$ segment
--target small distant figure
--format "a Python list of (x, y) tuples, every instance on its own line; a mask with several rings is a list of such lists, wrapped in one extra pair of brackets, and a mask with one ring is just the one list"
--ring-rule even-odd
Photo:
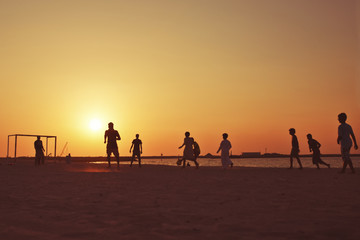
[(321, 156), (320, 151), (321, 144), (317, 141), (314, 139), (313, 139), (311, 134), (307, 134), (309, 148), (310, 152), (313, 152), (313, 159), (312, 157), (313, 164), (317, 166), (317, 169), (320, 169), (319, 164), (321, 164), (325, 165), (329, 168), (330, 168), (330, 164), (328, 164), (323, 161), (322, 160), (320, 156)]
[(231, 167), (233, 167), (233, 163), (230, 158), (230, 150), (232, 147), (231, 143), (228, 139), (227, 141), (228, 135), (229, 134), (225, 133), (221, 136), (223, 136), (223, 140), (220, 145), (218, 151), (217, 149), (217, 154), (221, 149), (221, 155), (222, 167), (225, 169), (230, 166)]
[(34, 143), (34, 147), (36, 152), (35, 159), (35, 165), (38, 166), (41, 164), (44, 164), (44, 153), (45, 149), (44, 149), (42, 141), (40, 140), (40, 136), (37, 136), (37, 140)]
[(110, 161), (111, 159), (111, 153), (113, 153), (116, 158), (117, 162), (117, 167), (119, 167), (119, 155), (117, 143), (116, 141), (119, 140), (121, 140), (120, 136), (117, 130), (114, 130), (114, 125), (111, 121), (109, 124), (108, 122), (108, 130), (105, 131), (104, 138), (104, 143), (108, 142), (107, 143), (107, 154), (108, 166), (110, 169), (111, 165)]
[(139, 164), (139, 167), (141, 167), (141, 162), (142, 146), (142, 142), (139, 138), (139, 134), (136, 134), (136, 138), (132, 141), (132, 144), (130, 150), (130, 154), (133, 148), (133, 152), (130, 167), (132, 167), (133, 162), (135, 158), (135, 156), (137, 156)]
[(295, 134), (295, 130), (294, 128), (290, 128), (289, 131), (289, 133), (292, 137), (292, 147), (290, 155), (290, 165), (289, 169), (292, 169), (293, 167), (293, 158), (296, 158), (299, 165), (299, 169), (303, 169), (299, 156), (299, 152), (300, 152), (298, 140)]
[(353, 166), (352, 161), (350, 157), (350, 150), (352, 146), (352, 139), (354, 143), (354, 149), (357, 151), (358, 147), (354, 133), (351, 126), (350, 125), (346, 123), (347, 117), (348, 116), (344, 113), (340, 113), (338, 116), (338, 121), (341, 123), (338, 128), (338, 134), (337, 143), (342, 145), (341, 146), (341, 154), (344, 164), (343, 162), (343, 167), (341, 172), (339, 173), (345, 173), (346, 168), (348, 164), (350, 168), (353, 174), (354, 172), (355, 174), (355, 170)]
[(71, 154), (69, 153), (66, 157), (66, 162), (67, 164), (71, 164)]
[(183, 158), (180, 160), (183, 161), (183, 168), (185, 168), (186, 162), (186, 160), (194, 161), (196, 168), (199, 168), (199, 165), (197, 161), (197, 157), (194, 153), (194, 149), (193, 148), (195, 140), (191, 137), (189, 132), (186, 132), (185, 134), (184, 143), (178, 148), (180, 149), (185, 146), (183, 154)]

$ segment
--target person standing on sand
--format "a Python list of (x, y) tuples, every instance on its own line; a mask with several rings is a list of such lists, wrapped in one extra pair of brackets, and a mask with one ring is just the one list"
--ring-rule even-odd
[(135, 158), (135, 156), (137, 156), (139, 164), (139, 167), (141, 167), (141, 162), (142, 146), (142, 142), (139, 138), (139, 134), (136, 134), (136, 139), (133, 140), (132, 143), (130, 150), (130, 154), (133, 148), (133, 152), (130, 167), (132, 167), (133, 162)]
[(44, 164), (44, 153), (45, 149), (44, 149), (42, 141), (40, 140), (40, 136), (37, 136), (37, 140), (34, 143), (34, 147), (36, 152), (35, 159), (35, 165), (37, 166), (41, 164)]
[(220, 145), (218, 151), (217, 149), (217, 154), (221, 149), (221, 159), (223, 168), (225, 169), (229, 166), (233, 167), (233, 162), (231, 161), (229, 152), (232, 147), (232, 146), (229, 140), (227, 140), (229, 134), (225, 133), (223, 135), (223, 140)]
[(108, 142), (107, 143), (107, 154), (108, 166), (110, 169), (111, 165), (110, 161), (111, 157), (111, 153), (113, 153), (116, 158), (117, 162), (117, 167), (119, 167), (119, 155), (117, 143), (116, 141), (119, 140), (121, 140), (120, 136), (117, 130), (114, 130), (114, 125), (111, 121), (108, 125), (108, 130), (105, 131), (104, 138), (104, 143)]
[(354, 143), (354, 149), (357, 150), (358, 148), (357, 142), (351, 126), (350, 125), (346, 123), (347, 117), (348, 116), (344, 113), (340, 113), (338, 116), (338, 121), (341, 123), (338, 128), (338, 134), (337, 143), (342, 145), (341, 146), (341, 154), (344, 164), (343, 162), (343, 167), (341, 172), (339, 173), (345, 173), (346, 168), (348, 164), (351, 170), (353, 174), (355, 172), (350, 156), (350, 150), (352, 146), (352, 139)]
[(178, 148), (180, 149), (184, 146), (185, 146), (183, 154), (183, 159), (182, 157), (183, 164), (183, 168), (185, 168), (186, 162), (186, 160), (194, 161), (196, 168), (199, 168), (199, 165), (194, 155), (193, 144), (194, 146), (194, 139), (191, 137), (189, 132), (186, 132), (185, 134), (184, 143)]
[(299, 156), (299, 152), (300, 152), (298, 140), (295, 134), (295, 130), (294, 128), (290, 128), (289, 131), (289, 133), (292, 137), (292, 147), (290, 155), (290, 165), (289, 169), (292, 169), (293, 167), (293, 158), (296, 158), (299, 165), (299, 169), (303, 169)]
[(314, 163), (317, 167), (317, 169), (320, 169), (319, 164), (321, 164), (325, 165), (329, 168), (330, 168), (330, 164), (325, 163), (320, 157), (321, 156), (319, 148), (321, 147), (321, 144), (317, 141), (314, 139), (313, 139), (311, 134), (307, 134), (308, 141), (309, 147), (310, 152), (313, 152), (313, 159), (312, 157), (313, 165)]

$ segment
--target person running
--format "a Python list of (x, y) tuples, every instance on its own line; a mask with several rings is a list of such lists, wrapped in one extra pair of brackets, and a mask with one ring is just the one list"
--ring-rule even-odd
[(217, 154), (221, 149), (221, 159), (223, 168), (225, 169), (230, 166), (231, 167), (233, 167), (233, 162), (231, 161), (229, 152), (232, 147), (232, 146), (229, 140), (227, 140), (229, 134), (225, 133), (223, 135), (223, 140), (220, 145), (218, 151), (217, 149)]
[(317, 166), (317, 169), (320, 169), (319, 164), (321, 164), (325, 165), (329, 168), (330, 168), (330, 164), (325, 163), (320, 157), (321, 156), (320, 151), (321, 144), (317, 141), (314, 139), (313, 139), (311, 134), (307, 134), (309, 148), (310, 152), (313, 152), (313, 159), (312, 157), (313, 164)]
[(338, 128), (338, 134), (337, 143), (341, 145), (341, 154), (344, 164), (343, 162), (343, 167), (341, 172), (339, 173), (345, 173), (346, 168), (348, 164), (350, 168), (353, 174), (354, 172), (355, 174), (355, 170), (353, 166), (352, 161), (350, 157), (350, 150), (352, 146), (352, 139), (354, 143), (354, 149), (357, 151), (358, 147), (354, 133), (351, 126), (350, 125), (346, 123), (347, 117), (348, 116), (344, 113), (340, 113), (338, 116), (338, 121), (341, 123)]
[(37, 140), (34, 143), (34, 147), (36, 152), (35, 159), (35, 165), (38, 166), (41, 164), (44, 164), (44, 153), (45, 149), (44, 149), (42, 141), (40, 140), (40, 136), (37, 136)]
[(104, 138), (104, 143), (108, 142), (107, 143), (107, 154), (108, 166), (110, 169), (111, 165), (110, 161), (111, 157), (111, 153), (113, 153), (116, 158), (117, 162), (117, 167), (119, 167), (119, 155), (117, 143), (116, 141), (119, 140), (121, 140), (120, 136), (117, 130), (114, 130), (114, 125), (111, 121), (109, 124), (108, 122), (108, 130), (105, 131)]
[(186, 132), (185, 134), (184, 143), (178, 148), (180, 149), (185, 146), (183, 153), (183, 159), (182, 157), (183, 164), (183, 168), (185, 168), (186, 162), (186, 160), (194, 161), (196, 168), (199, 168), (199, 165), (194, 155), (194, 151), (193, 147), (194, 143), (194, 139), (191, 137), (189, 132)]
[(142, 146), (142, 142), (139, 138), (139, 134), (136, 134), (136, 138), (132, 141), (132, 144), (130, 150), (130, 154), (133, 149), (133, 152), (130, 167), (132, 167), (133, 162), (135, 158), (135, 156), (137, 156), (139, 164), (139, 167), (141, 167), (141, 162)]
[(298, 140), (295, 134), (295, 130), (294, 128), (290, 128), (289, 131), (289, 133), (292, 137), (292, 147), (290, 155), (290, 165), (289, 169), (292, 169), (293, 167), (293, 158), (296, 158), (299, 165), (299, 169), (303, 169), (299, 156), (299, 152), (300, 152)]

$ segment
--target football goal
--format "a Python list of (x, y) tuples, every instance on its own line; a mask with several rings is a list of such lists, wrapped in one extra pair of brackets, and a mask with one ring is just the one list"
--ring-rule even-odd
[(41, 135), (37, 135), (19, 134), (11, 134), (13, 135), (8, 135), (7, 148), (7, 158), (9, 158), (9, 148), (10, 138), (14, 137), (15, 138), (14, 143), (14, 158), (18, 157), (17, 156), (17, 149), (18, 137), (37, 137), (46, 138), (45, 151), (45, 156), (48, 156), (48, 143), (49, 139), (54, 139), (54, 157), (56, 157), (56, 156), (57, 136)]

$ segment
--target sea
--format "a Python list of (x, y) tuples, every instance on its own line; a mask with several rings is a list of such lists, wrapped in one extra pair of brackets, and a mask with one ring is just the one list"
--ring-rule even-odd
[[(232, 158), (233, 165), (236, 167), (248, 167), (271, 168), (288, 168), (290, 163), (289, 158)], [(157, 165), (172, 166), (176, 166), (177, 159), (171, 158), (163, 158), (165, 159), (157, 158), (152, 159), (142, 159), (142, 164)], [(198, 161), (199, 165), (202, 166), (221, 167), (221, 158), (199, 158)], [(341, 168), (343, 164), (341, 157), (324, 157), (321, 159), (325, 162), (330, 164), (332, 168)], [(300, 159), (304, 168), (312, 168), (316, 167), (312, 162), (312, 157), (302, 157)], [(360, 157), (351, 157), (354, 167), (359, 168), (360, 166)], [(100, 161), (95, 162), (89, 162), (95, 164), (105, 164), (108, 162)], [(294, 168), (297, 168), (299, 166), (295, 158), (294, 161)], [(187, 161), (191, 166), (195, 166), (194, 162), (190, 161)], [(115, 159), (116, 158), (112, 157), (112, 163), (115, 163)], [(321, 168), (328, 168), (324, 165), (320, 165)], [(129, 164), (129, 162), (121, 162), (121, 164)], [(137, 164), (136, 160), (133, 164)]]

